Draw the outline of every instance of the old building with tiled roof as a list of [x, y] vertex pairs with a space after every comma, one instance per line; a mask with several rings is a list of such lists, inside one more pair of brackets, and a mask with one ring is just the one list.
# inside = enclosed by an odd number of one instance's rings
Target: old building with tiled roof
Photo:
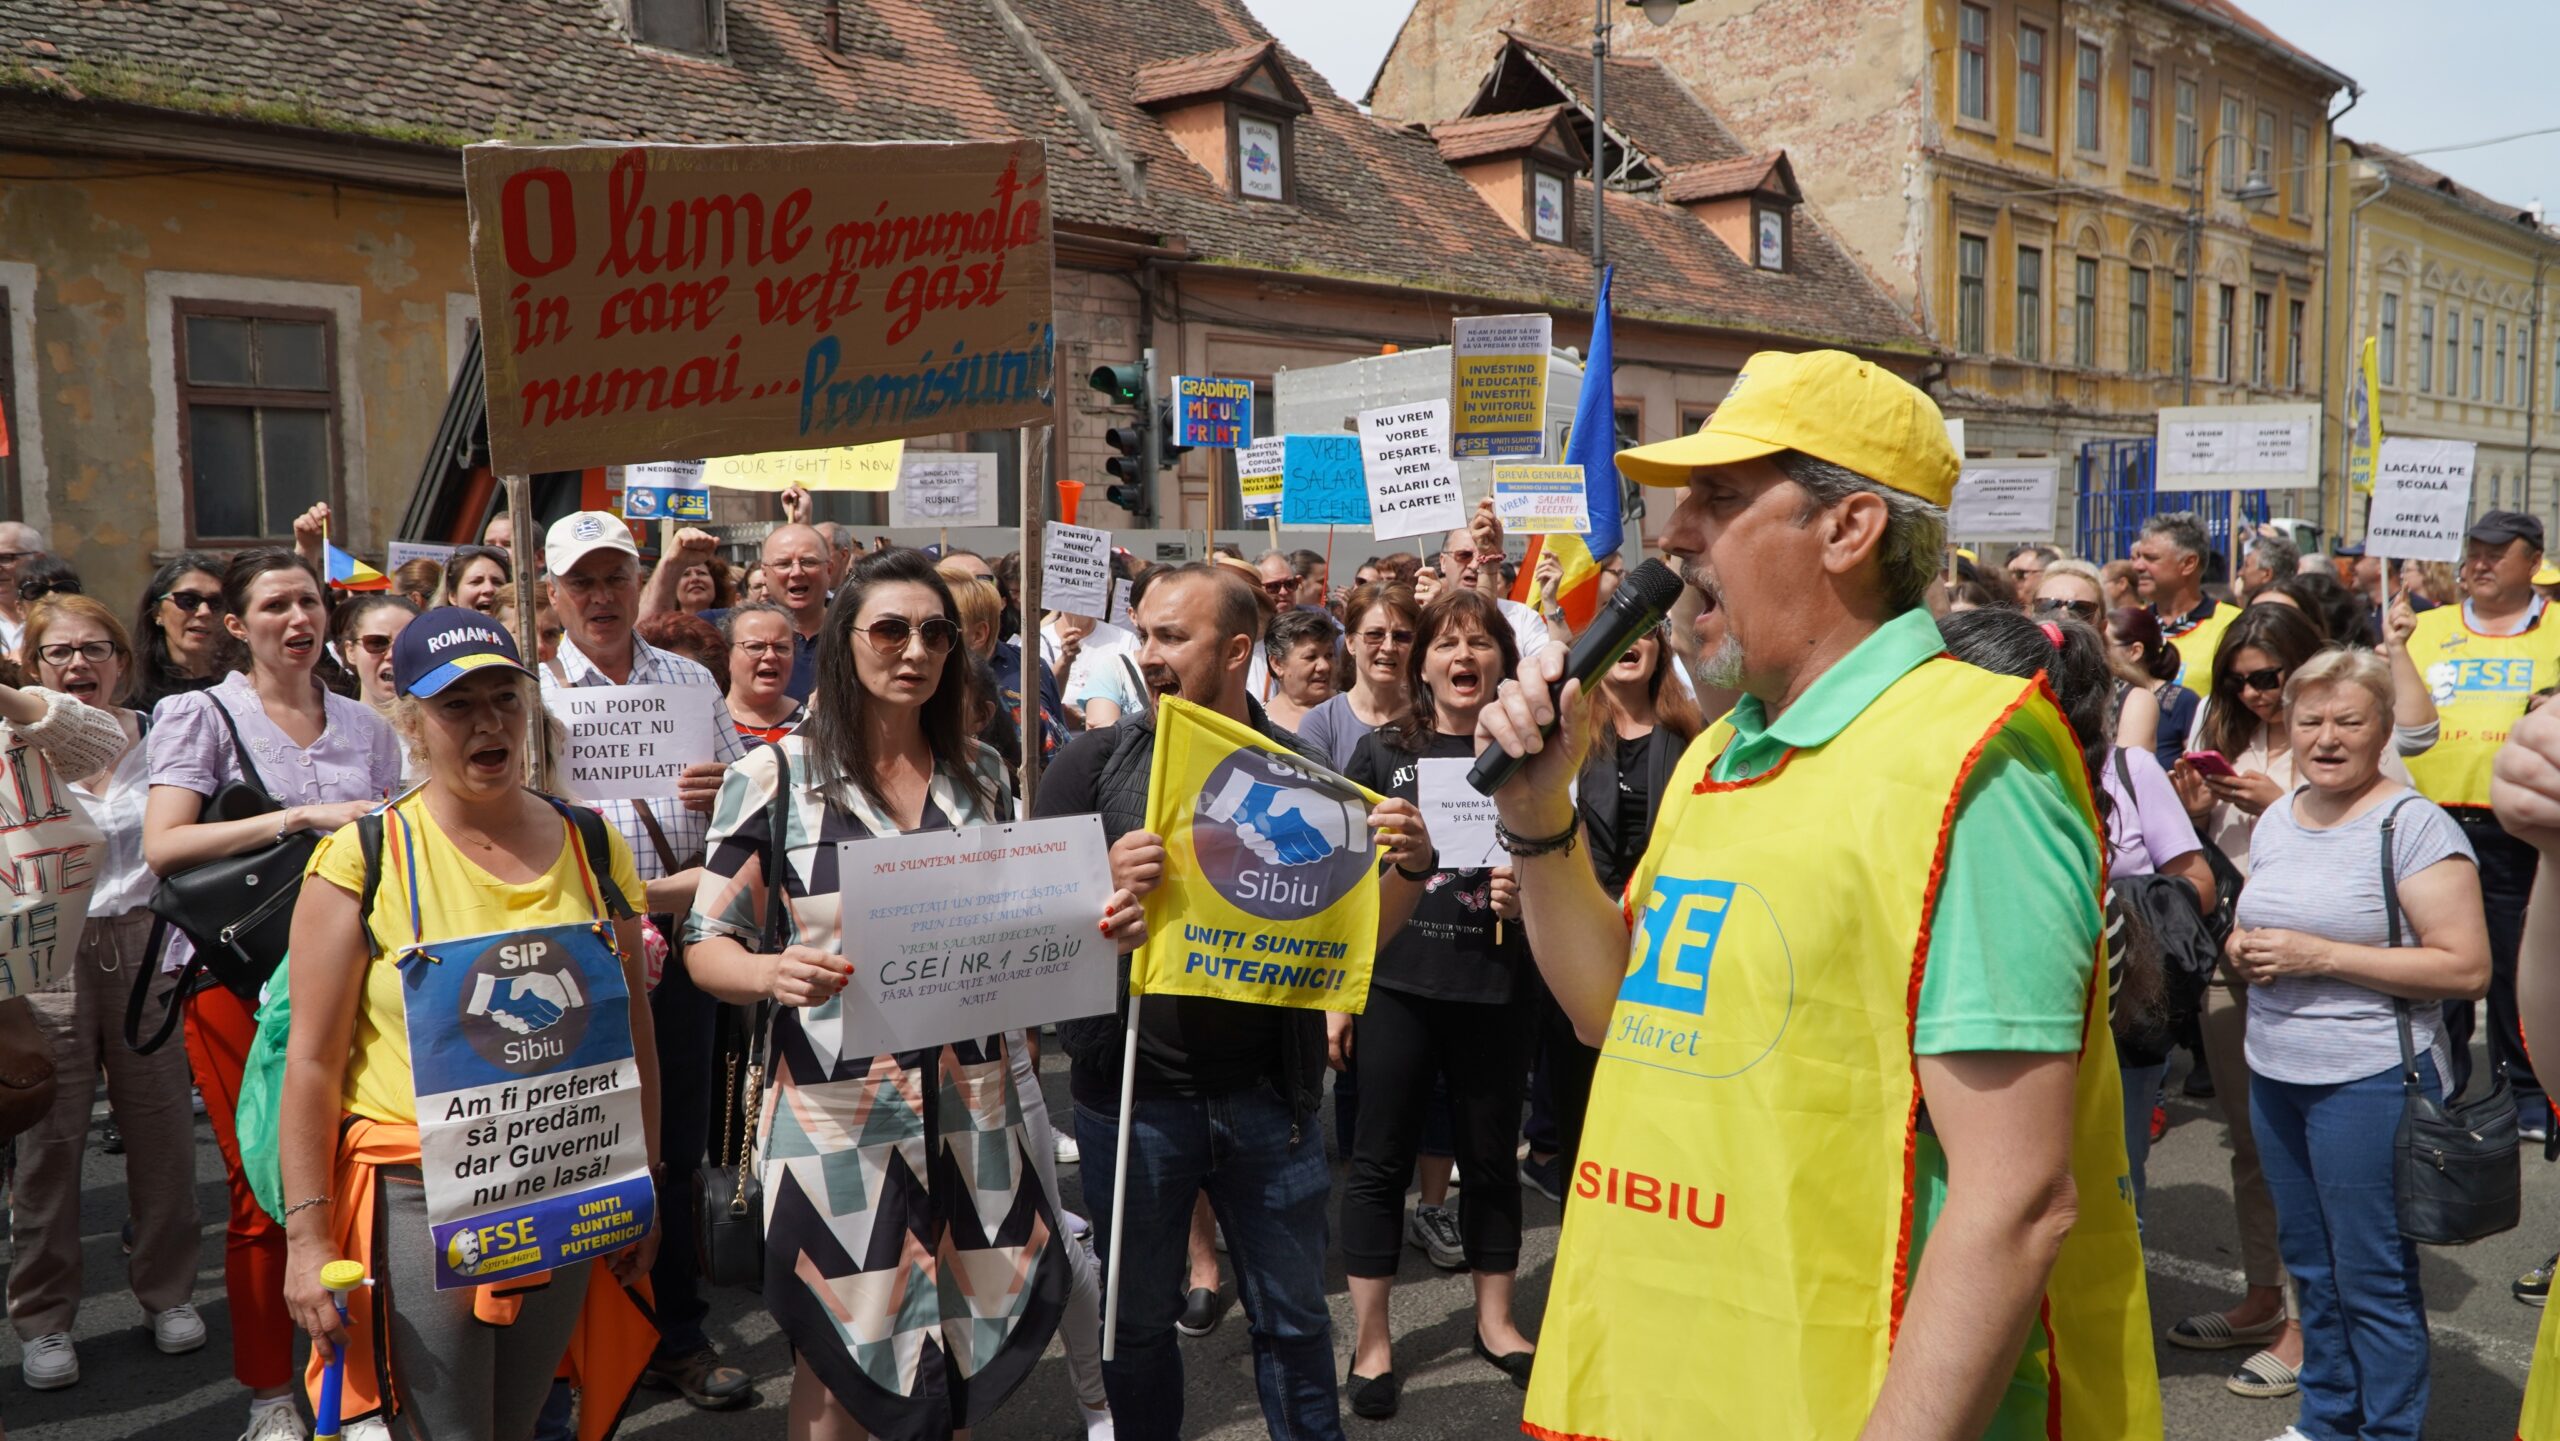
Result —
[[[1933, 388], [1975, 455], [2046, 455], [2105, 464], [2154, 430], [2162, 406], [2316, 402], [2327, 335], [2330, 110], [2349, 101], [2354, 83], [2228, 0], [1683, 0], [1659, 27], [1631, 7], [1610, 6], [1607, 169], [1629, 195], [1659, 193], [1670, 169], [1780, 149], [1802, 181], [1807, 209], [1950, 358]], [[1590, 88], [1593, 8], [1586, 0], [1416, 0], [1368, 94], [1375, 113], [1425, 125], [1546, 103], [1554, 90]], [[2339, 427], [2333, 412], [2322, 429], [2330, 496], [2278, 495], [2277, 509], [2335, 518]], [[2062, 540], [2112, 555], [2122, 539], [2096, 521], [2068, 515], [2056, 517]], [[1696, 122], [1710, 112], [1722, 132], [1709, 137]], [[1703, 103], [1663, 99], [1666, 84]]]
[[[480, 313], [469, 280], [458, 149], [473, 140], [721, 143], [1042, 137], [1057, 221], [1059, 374], [1073, 376], [1154, 346], [1166, 371], [1270, 380], [1284, 369], [1445, 342], [1453, 315], [1552, 310], [1560, 346], [1582, 343], [1592, 290], [1589, 183], [1549, 153], [1521, 183], [1556, 199], [1560, 229], [1494, 206], [1462, 170], [1500, 157], [1449, 153], [1443, 136], [1364, 115], [1268, 35], [1237, 0], [982, 0], [854, 4], [833, 0], [517, 0], [501, 6], [350, 0], [0, 2], [0, 137], [12, 176], [0, 199], [0, 400], [16, 436], [0, 498], [108, 584], [135, 582], [153, 554], [272, 536], [309, 499], [335, 500], [343, 537], [378, 551], [404, 511]], [[1790, 210], [1783, 263], [1755, 261], [1743, 231], [1684, 206], [1611, 194], [1604, 229], [1616, 281], [1621, 423], [1649, 439], [1701, 417], [1741, 358], [1762, 345], [1843, 344], [1916, 374], [1935, 357], [1920, 328], [1783, 193], [1757, 201]], [[1232, 469], [1203, 451], [1160, 485], [1157, 524], [1193, 528], [1235, 520]], [[1110, 413], [1092, 393], [1060, 386], [1051, 473], [1098, 481]], [[1742, 155], [1701, 110], [1679, 119], [1682, 163]], [[602, 472], [545, 479], [548, 509], [601, 499]], [[1011, 436], [948, 436], [920, 442], [996, 450], [1015, 466]], [[1124, 526], [1094, 486], [1086, 507]]]

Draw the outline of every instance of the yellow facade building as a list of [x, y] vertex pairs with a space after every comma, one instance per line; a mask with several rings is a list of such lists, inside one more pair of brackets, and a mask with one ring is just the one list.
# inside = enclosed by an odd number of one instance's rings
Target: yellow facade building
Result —
[[[2477, 444], [2472, 510], [2520, 509], [2548, 516], [2557, 502], [2549, 448], [2560, 419], [2560, 341], [2549, 318], [2555, 289], [2560, 289], [2560, 233], [2546, 224], [2536, 208], [2500, 203], [2409, 157], [2375, 143], [2340, 139], [2334, 149], [2338, 193], [2330, 246], [2341, 274], [2341, 309], [2330, 366], [2329, 415], [2343, 416], [2363, 340], [2376, 339], [2377, 414], [2384, 435], [2471, 441]], [[2338, 495], [2346, 460], [2343, 446], [2331, 448], [2331, 494]], [[2359, 498], [2346, 505], [2346, 534], [2361, 533], [2365, 508]]]

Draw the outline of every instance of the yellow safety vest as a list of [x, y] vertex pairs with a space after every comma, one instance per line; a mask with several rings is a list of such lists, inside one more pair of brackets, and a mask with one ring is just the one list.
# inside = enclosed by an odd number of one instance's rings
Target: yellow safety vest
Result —
[[2226, 602], [2217, 602], [2207, 617], [2182, 633], [2171, 633], [2164, 622], [2163, 635], [2176, 649], [2181, 665], [2175, 681], [2202, 698], [2209, 698], [2212, 690], [2212, 665], [2223, 634], [2241, 613], [2240, 609]]
[[2560, 1308], [2546, 1307], [2532, 1356], [2523, 1406], [2517, 1429], [2517, 1441], [2552, 1441], [2560, 1436]]
[[[1648, 852], [1630, 886], [1631, 952], [1591, 1096], [1522, 1429], [1549, 1441], [1686, 1441], [1704, 1437], [1844, 1441], [1858, 1433], [1879, 1395], [1910, 1287], [1921, 1103], [1911, 1042], [1931, 911], [1956, 798], [1975, 757], [2004, 724], [2015, 725], [2088, 808], [2086, 767], [2068, 729], [2040, 687], [1939, 657], [1908, 672], [1826, 745], [1793, 751], [1760, 779], [1725, 783], [1706, 779], [1733, 730], [1721, 722], [1690, 747], [1672, 776]], [[2158, 1439], [2162, 1422], [2137, 1224], [2130, 1198], [2118, 1072], [2105, 1010], [2103, 968], [2095, 960], [2076, 1091], [2073, 1161], [2080, 1213], [2050, 1279], [2035, 1342], [2050, 1396], [2042, 1435], [2073, 1441]]]
[[2468, 627], [2459, 604], [2438, 606], [2419, 615], [2408, 645], [2410, 655], [2433, 695], [2440, 727], [2437, 743], [2425, 753], [2405, 758], [2417, 790], [2440, 805], [2487, 807], [2493, 758], [2534, 691], [2560, 682], [2560, 626], [2547, 610], [2524, 633], [2508, 636], [2483, 636]]

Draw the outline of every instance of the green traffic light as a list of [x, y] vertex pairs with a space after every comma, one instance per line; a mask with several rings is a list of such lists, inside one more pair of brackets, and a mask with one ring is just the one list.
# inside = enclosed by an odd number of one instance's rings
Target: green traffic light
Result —
[[1112, 397], [1115, 404], [1138, 406], [1148, 394], [1144, 365], [1138, 362], [1098, 365], [1089, 376], [1089, 386]]

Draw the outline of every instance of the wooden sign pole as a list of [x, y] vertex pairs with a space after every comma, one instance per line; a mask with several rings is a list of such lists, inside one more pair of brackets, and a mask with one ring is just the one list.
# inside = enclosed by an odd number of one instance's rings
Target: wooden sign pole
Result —
[[[508, 474], [503, 479], [511, 532], [512, 572], [515, 582], [515, 629], [529, 664], [539, 667], [538, 614], [542, 580], [541, 548], [534, 530], [527, 474]], [[557, 779], [550, 774], [545, 717], [547, 708], [537, 705], [530, 708], [528, 719], [527, 773], [533, 790], [550, 793]]]

